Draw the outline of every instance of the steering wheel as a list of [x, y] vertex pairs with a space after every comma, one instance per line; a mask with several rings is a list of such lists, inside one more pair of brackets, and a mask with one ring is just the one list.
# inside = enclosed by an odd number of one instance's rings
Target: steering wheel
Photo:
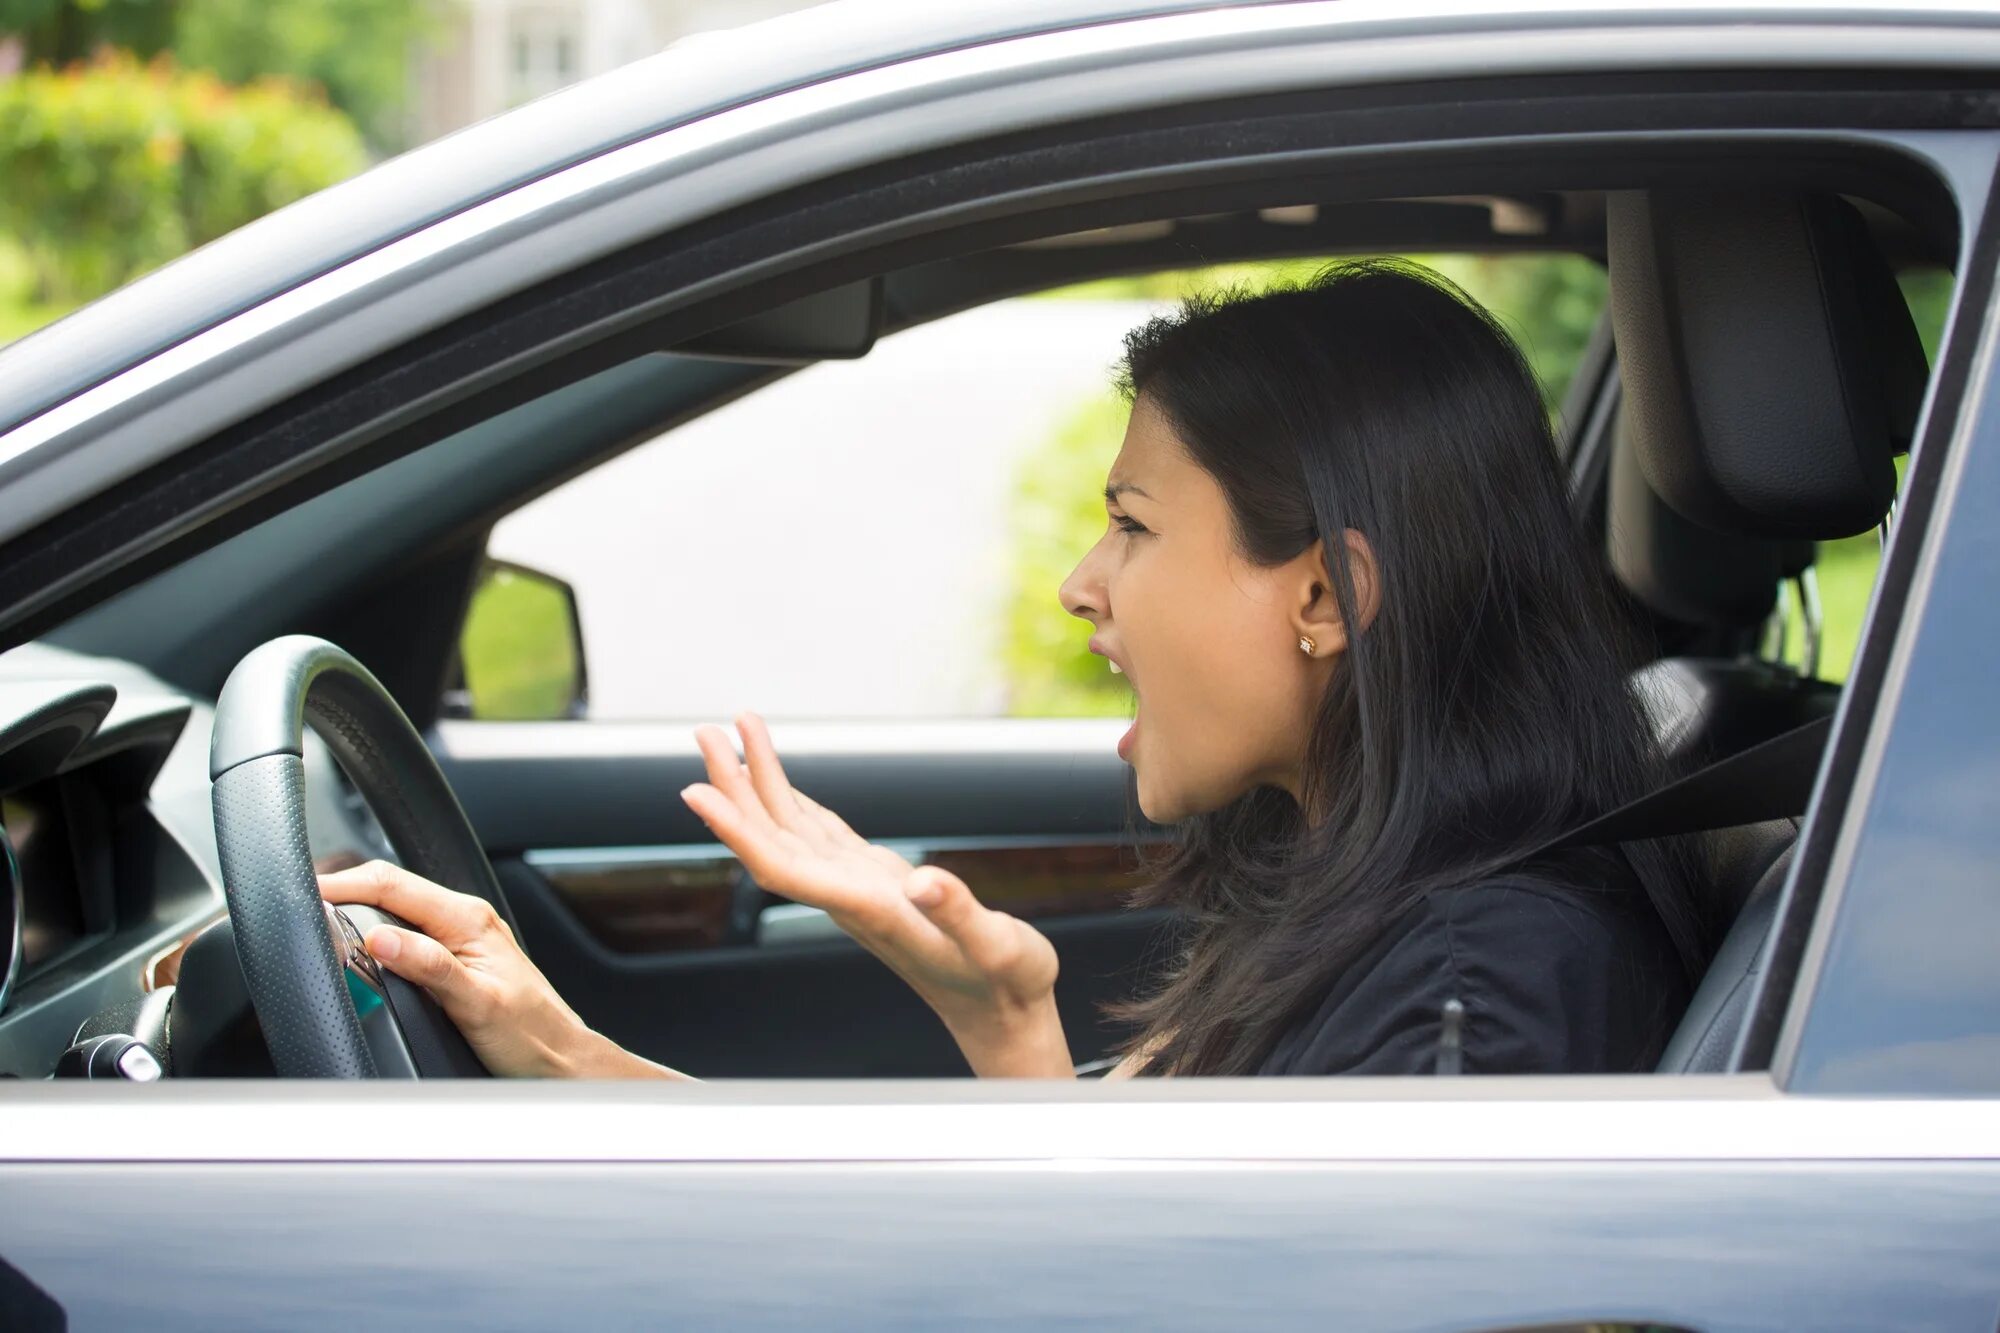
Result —
[[307, 636], [288, 636], [267, 642], [246, 655], [228, 677], [215, 709], [210, 758], [214, 822], [231, 930], [242, 975], [277, 1072], [281, 1077], [342, 1078], [484, 1075], [484, 1066], [430, 995], [377, 965], [360, 943], [370, 926], [396, 918], [365, 906], [329, 907], [320, 896], [307, 837], [303, 753], [305, 724], [311, 722], [370, 808], [405, 868], [447, 887], [483, 898], [513, 924], [491, 864], [428, 747], [384, 687], [358, 661], [330, 642]]

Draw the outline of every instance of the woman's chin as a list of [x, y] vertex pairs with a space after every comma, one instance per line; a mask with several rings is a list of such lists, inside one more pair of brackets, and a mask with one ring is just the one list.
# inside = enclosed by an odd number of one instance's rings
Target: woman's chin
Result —
[[1136, 800], [1142, 817], [1155, 824], [1171, 824], [1184, 816], [1177, 808], [1176, 803], [1157, 789], [1157, 784], [1148, 782], [1146, 769], [1137, 762], [1135, 757], [1134, 767], [1136, 776]]

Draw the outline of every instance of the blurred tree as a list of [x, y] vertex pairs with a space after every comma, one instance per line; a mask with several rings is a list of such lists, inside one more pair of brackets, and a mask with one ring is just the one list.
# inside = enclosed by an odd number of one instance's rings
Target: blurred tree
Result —
[[1007, 685], [1007, 713], [1018, 716], [1115, 716], [1130, 712], [1132, 695], [1122, 678], [1110, 675], [1104, 661], [1086, 651], [1088, 628], [1061, 608], [1056, 593], [1064, 578], [1107, 526], [1102, 496], [1105, 475], [1118, 450], [1129, 412], [1126, 403], [1107, 388], [1105, 395], [1084, 404], [1026, 460], [1017, 474], [1008, 569], [1010, 592], [1003, 621], [1002, 663]]
[[311, 89], [268, 78], [233, 89], [209, 73], [178, 71], [163, 57], [143, 66], [130, 54], [113, 52], [61, 71], [38, 69], [0, 83], [0, 233], [19, 256], [0, 266], [0, 275], [18, 287], [2, 297], [60, 312], [280, 206], [344, 178], [366, 163], [362, 144], [350, 121]]
[[346, 112], [376, 149], [397, 149], [406, 146], [405, 118], [414, 62], [422, 47], [440, 33], [447, 8], [446, 0], [203, 0], [184, 6], [175, 39], [176, 58], [185, 65], [212, 70], [227, 82], [241, 83], [270, 73], [321, 85], [332, 104]]
[[180, 66], [208, 70], [230, 84], [243, 84], [267, 75], [319, 85], [331, 103], [350, 117], [377, 151], [404, 147], [404, 119], [414, 61], [423, 44], [440, 31], [448, 0], [0, 0], [0, 33], [19, 33], [27, 61], [59, 68], [91, 57], [106, 47], [131, 52], [144, 60], [169, 51]]
[[181, 0], [0, 0], [0, 33], [16, 34], [23, 40], [26, 61], [60, 67], [89, 58], [104, 46], [127, 50], [149, 58], [172, 45]]

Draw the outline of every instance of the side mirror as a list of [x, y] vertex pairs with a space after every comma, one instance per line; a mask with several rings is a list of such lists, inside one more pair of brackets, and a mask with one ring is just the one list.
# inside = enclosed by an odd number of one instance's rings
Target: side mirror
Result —
[[572, 586], [559, 578], [524, 566], [487, 559], [476, 582], [461, 630], [454, 678], [445, 695], [443, 713], [448, 717], [488, 720], [548, 720], [581, 718], [586, 711], [587, 679], [577, 600]]

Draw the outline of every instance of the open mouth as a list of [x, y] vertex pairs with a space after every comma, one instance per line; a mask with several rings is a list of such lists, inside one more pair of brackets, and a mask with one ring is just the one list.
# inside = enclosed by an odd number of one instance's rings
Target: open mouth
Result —
[[1117, 753], [1121, 760], [1129, 761], [1139, 730], [1139, 720], [1138, 715], [1139, 699], [1136, 687], [1131, 680], [1130, 676], [1116, 660], [1110, 660], [1110, 669], [1113, 673], [1124, 677], [1127, 684], [1132, 688], [1133, 696], [1134, 717], [1130, 726], [1117, 743]]
[[1090, 652], [1105, 657], [1111, 674], [1125, 677], [1127, 684], [1133, 688], [1135, 714], [1133, 722], [1117, 743], [1117, 753], [1121, 760], [1129, 761], [1139, 730], [1137, 688], [1125, 666], [1093, 637], [1088, 647]]

